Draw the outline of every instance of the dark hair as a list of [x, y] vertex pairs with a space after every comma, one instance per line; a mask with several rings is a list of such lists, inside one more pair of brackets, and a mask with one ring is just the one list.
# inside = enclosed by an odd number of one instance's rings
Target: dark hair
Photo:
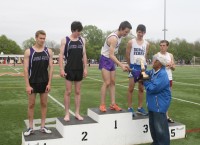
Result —
[[139, 24], [137, 27], [136, 32], [141, 31], [145, 33], [146, 33], [146, 26], [142, 24]]
[[162, 40], [161, 39], [160, 44], [162, 43], [166, 43], [167, 46], [169, 46], [169, 42], [166, 40]]
[[127, 21], [123, 21], [123, 23], [122, 21], [118, 29], [119, 31], [122, 30], [123, 30], [127, 28], [132, 29], [132, 28], [131, 24]]
[[36, 39], [39, 35], [40, 34], [45, 35], [46, 37], [46, 32], [43, 30], [38, 30], [35, 34]]
[[81, 22], [77, 21], [73, 21], [75, 22], [72, 22], [71, 27], [71, 31], [73, 32], [77, 30], [79, 32], [83, 30], [83, 26], [82, 26]]

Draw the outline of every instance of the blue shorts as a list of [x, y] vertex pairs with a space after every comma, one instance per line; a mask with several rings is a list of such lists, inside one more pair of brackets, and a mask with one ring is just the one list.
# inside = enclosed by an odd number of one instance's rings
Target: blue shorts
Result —
[[[134, 78], [134, 81], [135, 83], [139, 81], [141, 77], [141, 65], [131, 64], [130, 63], [130, 68], [133, 70], [130, 72], [128, 77], [130, 78]], [[147, 67], [145, 64], [145, 69], [146, 71]]]
[[109, 71], [115, 71], [115, 65], [114, 61], [109, 58], [105, 57], [106, 56], [101, 55], [99, 62], [99, 69], [102, 70], [103, 68]]

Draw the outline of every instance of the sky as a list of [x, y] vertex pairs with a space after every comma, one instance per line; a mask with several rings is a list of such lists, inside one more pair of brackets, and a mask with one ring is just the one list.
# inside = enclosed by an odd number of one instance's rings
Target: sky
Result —
[[[164, 39], [164, 0], [0, 0], [0, 35], [5, 35], [10, 39], [14, 40], [21, 46], [24, 41], [34, 36], [36, 31], [42, 29], [46, 31], [47, 35], [47, 40], [54, 41], [59, 44], [62, 38], [71, 34], [70, 26], [72, 22], [77, 20], [82, 22], [83, 26], [88, 25], [94, 25], [105, 32], [111, 30], [116, 30], [121, 22], [125, 20], [129, 21], [133, 25], [132, 33], [135, 34], [136, 26], [143, 23], [147, 29], [145, 39], [156, 40]], [[166, 39], [170, 41], [177, 38], [181, 39], [185, 39], [189, 42], [200, 41], [200, 0], [166, 0]]]

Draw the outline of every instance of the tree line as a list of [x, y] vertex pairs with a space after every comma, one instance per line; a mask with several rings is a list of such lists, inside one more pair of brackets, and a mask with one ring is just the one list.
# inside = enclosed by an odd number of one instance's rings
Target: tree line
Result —
[[[103, 32], [102, 30], [97, 27], [93, 25], [87, 25], [83, 28], [82, 35], [86, 40], [86, 49], [88, 58], [98, 60], [100, 56], [101, 49], [108, 34], [110, 34], [112, 31]], [[168, 51], [173, 54], [176, 61], [180, 60], [184, 60], [186, 62], [184, 63], [189, 63], [193, 57], [193, 56], [200, 57], [200, 41], [196, 41], [192, 43], [187, 42], [185, 39], [181, 39], [177, 38], [170, 41], [170, 45], [169, 46]], [[4, 35], [0, 35], [0, 52], [2, 52], [5, 54], [23, 54], [25, 49], [26, 49], [32, 46], [35, 42], [34, 38], [31, 38], [24, 41], [21, 48], [15, 41], [8, 38]], [[121, 61], [125, 61], [126, 46], [128, 41], [134, 37], [134, 35], [130, 33], [126, 38], [122, 39], [122, 40], [119, 51], [117, 55], [117, 56]], [[152, 56], [158, 52], [160, 50], [159, 45], [160, 40], [152, 41], [154, 40], [147, 40], [150, 44], [150, 49], [148, 54], [148, 58], [152, 60]], [[59, 54], [59, 50], [60, 44], [58, 44], [54, 41], [47, 40], [46, 43], [47, 47], [51, 48], [53, 51], [55, 55]]]

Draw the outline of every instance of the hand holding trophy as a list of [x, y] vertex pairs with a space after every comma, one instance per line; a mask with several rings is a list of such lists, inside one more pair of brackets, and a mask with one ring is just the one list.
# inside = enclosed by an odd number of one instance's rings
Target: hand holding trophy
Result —
[[148, 80], [149, 78], [149, 74], [148, 76], [145, 72], [144, 60], [142, 59], [140, 59], [141, 71], [142, 79], [144, 80]]

